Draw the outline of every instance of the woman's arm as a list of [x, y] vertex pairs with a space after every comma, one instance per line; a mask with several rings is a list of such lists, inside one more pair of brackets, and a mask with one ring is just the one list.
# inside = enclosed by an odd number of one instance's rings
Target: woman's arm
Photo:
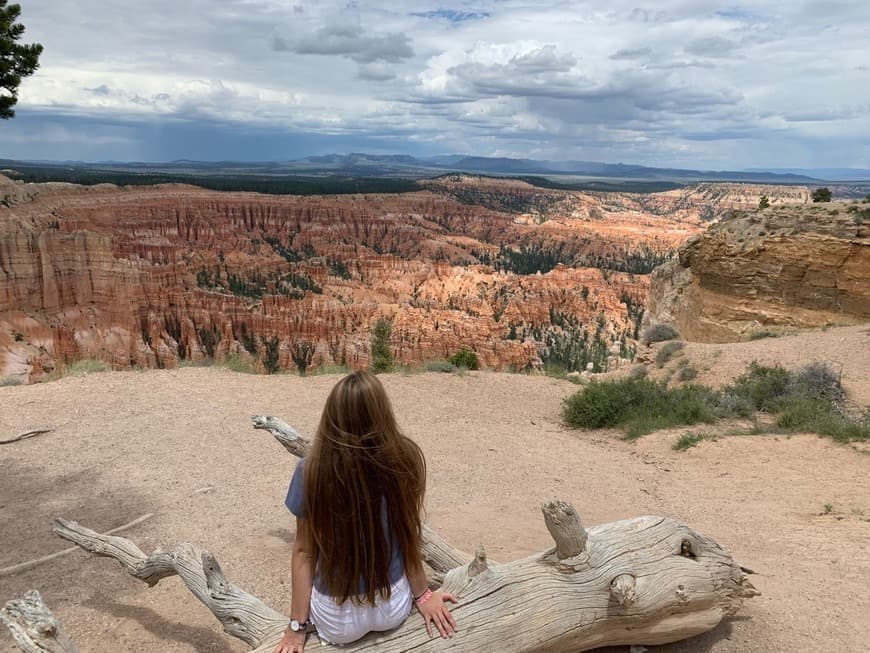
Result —
[[[310, 602], [314, 576], [313, 561], [307, 520], [297, 518], [296, 538], [293, 547], [291, 569], [291, 586], [292, 592], [290, 618], [301, 623], [309, 620], [310, 610]], [[304, 629], [298, 632], [292, 631], [288, 624], [280, 643], [273, 653], [303, 653], [305, 645], [306, 633]]]
[[416, 571], [411, 571], [406, 569], [415, 604], [423, 617], [428, 636], [433, 637], [431, 623], [435, 625], [443, 638], [452, 637], [453, 633], [458, 630], [456, 622], [446, 605], [446, 601], [456, 603], [457, 599], [454, 595], [443, 592], [431, 592], [428, 587], [428, 583], [423, 568], [421, 567]]

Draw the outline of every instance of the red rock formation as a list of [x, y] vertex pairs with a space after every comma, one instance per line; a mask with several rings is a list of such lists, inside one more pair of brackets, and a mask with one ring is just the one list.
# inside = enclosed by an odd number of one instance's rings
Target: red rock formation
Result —
[[308, 342], [315, 346], [311, 365], [334, 362], [356, 368], [368, 364], [371, 325], [382, 316], [393, 320], [392, 348], [397, 361], [410, 364], [449, 356], [461, 347], [472, 347], [488, 367], [521, 369], [539, 366], [553, 340], [589, 325], [590, 338], [601, 315], [604, 339], [631, 333], [633, 319], [625, 302], [643, 305], [647, 289], [647, 277], [562, 265], [543, 275], [516, 275], [480, 263], [497, 260], [500, 248], [541, 247], [568, 264], [607, 260], [618, 262], [627, 252], [644, 251], [665, 254], [701, 228], [696, 217], [671, 218], [643, 211], [640, 196], [560, 194], [559, 207], [543, 221], [463, 203], [433, 192], [393, 195], [301, 197], [214, 192], [177, 185], [120, 189], [109, 185], [85, 188], [64, 184], [23, 185], [0, 178], [0, 193], [11, 206], [0, 207], [0, 376], [18, 375], [35, 381], [58, 365], [88, 357], [104, 359], [114, 367], [176, 365], [179, 359], [223, 358], [230, 354], [253, 358], [261, 368], [265, 342], [276, 336], [281, 367], [293, 368], [293, 343]]

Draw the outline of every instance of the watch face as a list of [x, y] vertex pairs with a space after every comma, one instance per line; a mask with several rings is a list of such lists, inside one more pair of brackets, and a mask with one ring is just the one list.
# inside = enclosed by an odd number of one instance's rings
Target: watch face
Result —
[[301, 626], [299, 622], [296, 620], [291, 620], [290, 623], [290, 627], [292, 631], [297, 632], [301, 630]]

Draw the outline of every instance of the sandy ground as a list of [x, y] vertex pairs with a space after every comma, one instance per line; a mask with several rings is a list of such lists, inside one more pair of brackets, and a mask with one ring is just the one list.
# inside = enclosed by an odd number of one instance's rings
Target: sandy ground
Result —
[[[612, 432], [573, 432], [559, 424], [560, 401], [577, 387], [551, 378], [489, 373], [383, 376], [404, 430], [421, 444], [429, 462], [428, 522], [450, 541], [467, 551], [484, 542], [491, 558], [507, 561], [551, 546], [540, 515], [540, 501], [555, 497], [573, 502], [588, 525], [644, 514], [668, 514], [717, 539], [740, 563], [759, 572], [752, 580], [763, 594], [709, 634], [687, 642], [650, 649], [663, 652], [759, 652], [830, 651], [868, 653], [870, 641], [870, 456], [856, 449], [810, 435], [725, 437], [679, 454], [669, 448], [682, 429], [655, 434], [630, 444]], [[62, 515], [102, 532], [151, 512], [156, 516], [124, 533], [146, 550], [186, 540], [209, 546], [232, 581], [280, 609], [289, 609], [289, 546], [294, 528], [282, 502], [295, 462], [266, 433], [251, 429], [249, 415], [272, 412], [311, 434], [327, 393], [338, 377], [249, 376], [218, 369], [191, 368], [166, 371], [91, 374], [36, 386], [0, 388], [0, 439], [40, 426], [54, 426], [54, 432], [0, 448], [0, 569], [60, 550], [68, 545], [51, 534], [51, 518]], [[168, 579], [151, 589], [126, 575], [116, 563], [77, 551], [28, 571], [0, 577], [0, 601], [37, 587], [84, 652], [149, 651], [223, 653], [249, 650], [224, 634], [205, 608], [192, 599], [177, 579]], [[701, 377], [741, 371], [747, 358], [799, 351], [803, 360], [830, 358], [842, 350], [845, 385], [867, 392], [870, 338], [865, 327], [730, 346], [691, 346], [687, 355], [716, 362]], [[0, 651], [17, 651], [6, 631], [0, 633]]]

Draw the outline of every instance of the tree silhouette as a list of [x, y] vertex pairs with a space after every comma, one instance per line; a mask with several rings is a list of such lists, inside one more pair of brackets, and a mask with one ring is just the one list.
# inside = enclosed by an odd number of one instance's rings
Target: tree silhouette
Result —
[[43, 50], [43, 46], [37, 43], [28, 45], [17, 43], [26, 29], [23, 24], [14, 22], [19, 18], [21, 9], [19, 4], [7, 5], [7, 0], [0, 0], [0, 119], [9, 119], [15, 117], [15, 112], [12, 108], [18, 101], [18, 88], [23, 78], [32, 75], [39, 66], [38, 59]]

